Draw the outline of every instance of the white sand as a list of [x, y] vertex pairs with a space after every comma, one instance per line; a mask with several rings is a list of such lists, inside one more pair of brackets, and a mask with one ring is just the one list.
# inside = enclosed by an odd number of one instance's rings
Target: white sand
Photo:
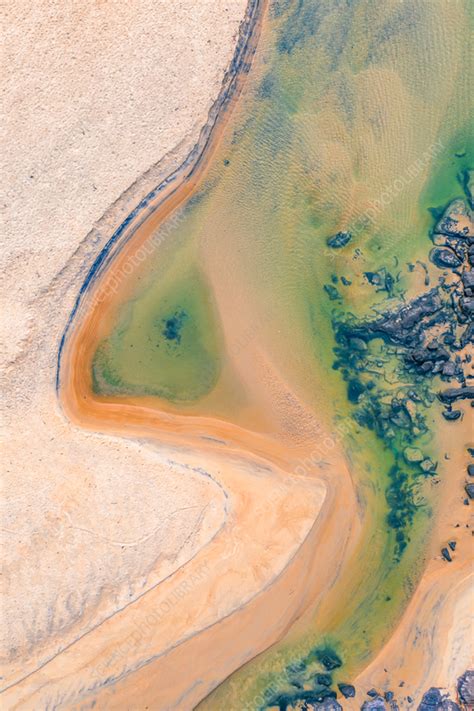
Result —
[[108, 223], [95, 224], [128, 187], [149, 171], [134, 194], [143, 194], [183, 159], [197, 138], [232, 55], [246, 0], [139, 0], [130, 4], [113, 0], [60, 3], [53, 0], [7, 2], [4, 11], [7, 37], [4, 64], [10, 69], [2, 88], [7, 129], [3, 149], [5, 193], [2, 266], [6, 274], [2, 290], [3, 393], [6, 446], [2, 524], [7, 564], [4, 578], [6, 598], [2, 604], [2, 656], [8, 660], [7, 683], [12, 683], [192, 557], [221, 526], [225, 518], [223, 492], [210, 481], [167, 465], [164, 454], [125, 440], [88, 434], [69, 425], [59, 409], [54, 389], [55, 367], [59, 340], [78, 289], [100, 247], [134, 204], [110, 211]]

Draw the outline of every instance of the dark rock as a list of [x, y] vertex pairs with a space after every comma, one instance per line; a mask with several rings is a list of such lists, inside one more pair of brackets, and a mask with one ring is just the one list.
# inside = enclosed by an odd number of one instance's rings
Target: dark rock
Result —
[[474, 484], [470, 483], [469, 483], [465, 485], [465, 490], [468, 495], [468, 496], [470, 499], [474, 499]]
[[463, 388], [450, 388], [443, 391], [439, 394], [439, 398], [442, 402], [446, 403], [450, 403], [454, 402], [458, 400], [467, 399], [474, 399], [474, 386], [468, 386]]
[[468, 670], [458, 679], [457, 688], [458, 693], [460, 701], [464, 704], [469, 705], [474, 704], [474, 670]]
[[317, 674], [316, 677], [316, 683], [319, 685], [331, 687], [332, 681], [331, 675], [327, 674]]
[[429, 257], [435, 266], [441, 269], [447, 268], [454, 269], [458, 268], [462, 263], [461, 259], [450, 249], [446, 247], [436, 247], [431, 250]]
[[474, 477], [474, 464], [469, 464], [467, 468], [467, 472], [470, 477]]
[[424, 694], [421, 702], [418, 707], [417, 711], [438, 711], [441, 707], [442, 701], [442, 697], [439, 689], [432, 687]]
[[393, 699], [394, 695], [392, 691], [388, 691], [384, 693], [384, 697], [386, 701], [390, 701]]
[[448, 544], [449, 548], [453, 551], [456, 549], [456, 545], [457, 545], [456, 541], [449, 541]]
[[445, 410], [441, 413], [445, 419], [449, 421], [453, 421], [457, 420], [461, 417], [461, 413], [462, 414], [460, 410]]
[[369, 701], [365, 701], [361, 707], [361, 711], [385, 711], [385, 704], [384, 699], [380, 696], [378, 696], [374, 699]]
[[292, 707], [300, 703], [304, 703], [306, 708], [326, 710], [329, 711], [341, 709], [340, 704], [334, 705], [337, 693], [327, 688], [322, 688], [319, 690], [299, 690], [293, 694], [284, 693], [276, 695], [267, 702], [269, 707], [277, 706], [281, 709], [287, 709], [289, 705]]
[[427, 348], [417, 348], [412, 351], [411, 356], [412, 360], [418, 363], [421, 363], [429, 361], [442, 361], [449, 360], [449, 354], [444, 348], [440, 348], [436, 350]]
[[[442, 696], [440, 690], [434, 687], [432, 687], [429, 691], [424, 694], [420, 705], [418, 706], [417, 711], [461, 711], [459, 706], [454, 702], [448, 699], [447, 696]], [[409, 696], [406, 700], [411, 700]]]
[[467, 344], [472, 343], [474, 344], [474, 323], [471, 322], [467, 327], [465, 331], [461, 336], [460, 341], [461, 347], [464, 348]]
[[367, 692], [367, 695], [374, 698], [378, 696], [378, 692], [373, 688]]
[[462, 310], [465, 314], [470, 315], [474, 314], [474, 297], [468, 296], [460, 298], [460, 306]]
[[452, 361], [448, 361], [443, 364], [442, 370], [442, 374], [448, 377], [452, 377], [455, 375], [456, 369], [455, 365]]
[[369, 283], [372, 285], [381, 285], [382, 281], [382, 278], [378, 272], [364, 272], [364, 275]]
[[469, 505], [469, 500], [470, 499], [466, 498], [463, 500], [463, 504], [467, 506]]
[[355, 688], [353, 685], [341, 683], [342, 684], [338, 684], [338, 687], [340, 691], [344, 698], [351, 698], [355, 696]]
[[465, 271], [462, 275], [462, 280], [464, 291], [468, 296], [474, 296], [474, 270], [469, 271]]
[[342, 231], [332, 236], [327, 239], [327, 246], [333, 249], [338, 249], [343, 247], [347, 245], [351, 241], [352, 237], [351, 233]]
[[442, 557], [448, 562], [452, 562], [452, 559], [449, 551], [447, 547], [443, 547], [441, 550]]
[[342, 706], [334, 699], [327, 699], [321, 702], [306, 702], [305, 707], [305, 711], [343, 711]]

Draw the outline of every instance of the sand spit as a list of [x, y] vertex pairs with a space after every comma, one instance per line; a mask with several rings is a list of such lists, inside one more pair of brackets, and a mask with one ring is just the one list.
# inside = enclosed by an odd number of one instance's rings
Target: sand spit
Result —
[[[238, 664], [237, 648], [242, 657], [252, 656], [253, 649], [261, 649], [288, 624], [295, 612], [287, 594], [282, 594], [276, 579], [285, 579], [289, 585], [305, 586], [304, 567], [297, 576], [288, 563], [311, 531], [324, 499], [324, 486], [318, 481], [289, 481], [285, 475], [231, 455], [218, 457], [207, 451], [204, 461], [207, 471], [200, 469], [196, 453], [184, 455], [181, 451], [178, 455], [183, 475], [187, 478], [188, 471], [199, 471], [217, 481], [226, 490], [226, 521], [210, 542], [175, 574], [151, 589], [74, 643], [43, 667], [5, 693], [4, 698], [9, 708], [34, 709], [60, 704], [64, 709], [81, 700], [97, 699], [101, 708], [122, 708], [138, 697], [141, 704], [147, 704], [145, 691], [137, 689], [141, 685], [152, 686], [148, 702], [155, 708], [191, 708], [188, 702], [179, 703], [179, 696], [190, 693], [194, 700], [202, 697], [204, 691], [213, 687]], [[175, 657], [187, 653], [189, 641], [195, 650], [197, 633], [208, 628], [241, 607], [253, 619], [246, 605], [258, 592], [265, 614], [259, 625], [249, 624], [248, 632], [232, 650], [230, 663], [219, 642], [213, 646], [220, 665], [214, 667], [205, 653], [199, 654], [204, 670], [208, 671], [199, 690], [194, 690], [195, 674], [182, 674], [183, 665]], [[214, 633], [208, 632], [204, 639], [211, 643]], [[314, 540], [309, 546], [310, 556], [314, 553]], [[168, 655], [175, 661], [168, 665]], [[201, 653], [207, 648], [200, 644]]]

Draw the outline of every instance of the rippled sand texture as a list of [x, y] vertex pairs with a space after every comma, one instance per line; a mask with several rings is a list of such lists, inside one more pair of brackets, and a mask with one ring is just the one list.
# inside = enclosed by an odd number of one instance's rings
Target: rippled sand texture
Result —
[[[371, 354], [374, 379], [363, 383], [348, 369], [351, 356], [335, 350], [338, 324], [391, 311], [439, 281], [441, 271], [427, 262], [434, 212], [468, 190], [458, 178], [474, 165], [469, 146], [469, 5], [462, 2], [282, 2], [265, 7], [257, 50], [244, 84], [222, 116], [195, 171], [181, 175], [181, 185], [119, 244], [115, 259], [91, 283], [66, 340], [60, 379], [62, 405], [71, 419], [89, 428], [153, 440], [175, 449], [177, 462], [215, 480], [226, 495], [225, 523], [198, 555], [167, 580], [65, 652], [57, 666], [45, 671], [45, 683], [71, 686], [103, 708], [179, 708], [228, 709], [295, 708], [318, 693], [315, 675], [331, 671], [330, 686], [355, 681], [357, 696], [344, 702], [344, 708], [359, 708], [368, 688], [395, 689], [401, 709], [431, 685], [454, 689], [455, 680], [469, 664], [469, 506], [463, 506], [463, 481], [470, 435], [467, 406], [459, 422], [444, 421], [424, 385], [423, 397], [411, 401], [409, 434], [401, 414], [391, 414], [393, 427], [381, 431], [360, 409], [360, 402], [378, 402], [379, 412], [408, 386], [422, 391], [422, 380], [400, 372], [400, 353], [379, 343]], [[198, 582], [163, 615], [153, 616], [161, 600], [191, 579]], [[457, 539], [456, 558], [449, 565], [438, 553], [449, 537]], [[348, 245], [331, 249], [326, 240], [339, 232], [353, 235]], [[143, 630], [123, 654], [116, 653], [135, 626]], [[37, 680], [25, 681], [25, 698], [39, 694]], [[435, 378], [428, 387], [435, 393], [441, 384]], [[353, 339], [351, 350], [367, 346]]]

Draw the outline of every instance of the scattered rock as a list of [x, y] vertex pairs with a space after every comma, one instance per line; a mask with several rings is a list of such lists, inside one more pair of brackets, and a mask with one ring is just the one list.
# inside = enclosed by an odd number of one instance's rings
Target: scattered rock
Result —
[[462, 413], [460, 410], [445, 410], [441, 413], [445, 419], [449, 421], [453, 421], [457, 420], [461, 417]]
[[452, 559], [449, 551], [447, 547], [443, 547], [441, 550], [442, 557], [448, 562], [452, 562]]
[[343, 247], [347, 245], [351, 241], [352, 237], [351, 233], [347, 232], [341, 231], [327, 239], [327, 246], [333, 249], [338, 249]]
[[474, 499], [474, 484], [470, 483], [469, 483], [465, 485], [465, 490], [468, 495], [468, 496], [470, 499]]
[[338, 684], [338, 687], [341, 693], [344, 697], [345, 698], [351, 698], [355, 696], [355, 688], [353, 685], [347, 684], [341, 683], [343, 684]]

